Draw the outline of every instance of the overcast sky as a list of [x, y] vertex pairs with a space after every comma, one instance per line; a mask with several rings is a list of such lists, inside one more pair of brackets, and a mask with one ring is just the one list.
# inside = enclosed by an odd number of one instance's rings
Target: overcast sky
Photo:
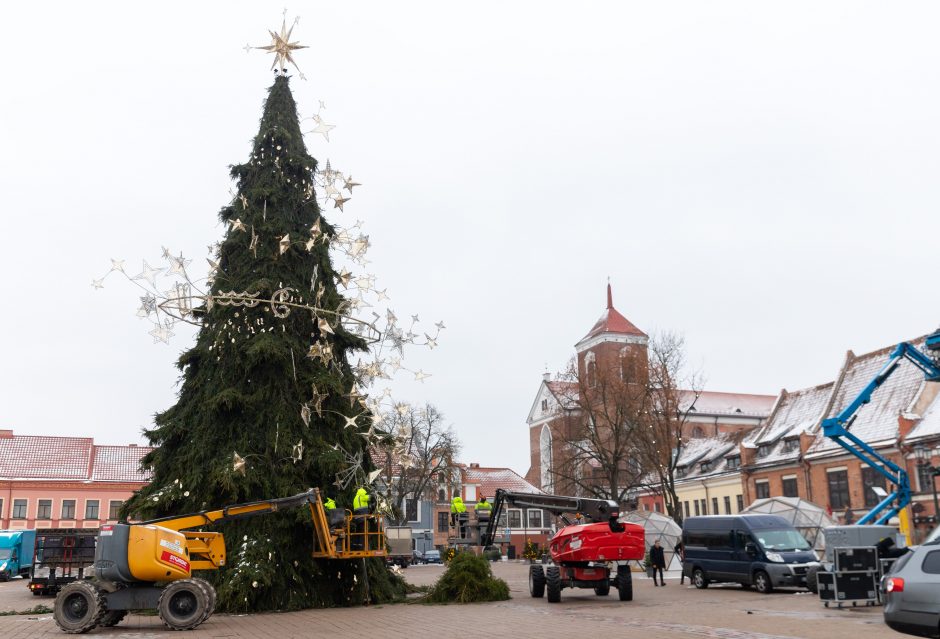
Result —
[[[310, 152], [361, 181], [343, 214], [327, 209], [326, 216], [344, 225], [362, 219], [373, 243], [370, 267], [398, 313], [447, 323], [438, 349], [410, 354], [407, 361], [434, 374], [425, 383], [396, 386], [400, 399], [434, 402], [464, 441], [464, 460], [528, 470], [527, 414], [544, 370], [559, 371], [603, 310], [608, 275], [618, 310], [648, 333], [667, 329], [685, 334], [689, 360], [705, 374], [708, 390], [772, 394], [832, 380], [847, 349], [863, 352], [929, 332], [940, 323], [937, 262], [940, 118], [938, 11], [935, 3], [508, 2], [434, 3], [304, 2], [287, 6], [302, 18], [293, 35], [309, 47], [295, 56], [308, 81], [291, 80], [303, 117], [324, 100], [331, 141], [308, 135]], [[243, 51], [245, 43], [266, 44], [268, 28], [279, 27], [283, 3], [229, 2], [5, 3], [0, 11], [2, 91], [0, 97], [3, 304], [0, 314], [0, 426], [22, 434], [87, 435], [102, 443], [135, 443], [153, 415], [176, 401], [176, 357], [192, 340], [181, 332], [169, 346], [154, 343], [136, 314], [137, 292], [129, 283], [109, 278], [101, 291], [89, 285], [120, 257], [137, 273], [143, 259], [156, 263], [163, 245], [202, 262], [208, 245], [224, 235], [216, 213], [229, 199], [228, 165], [246, 161], [271, 76], [266, 53]]]

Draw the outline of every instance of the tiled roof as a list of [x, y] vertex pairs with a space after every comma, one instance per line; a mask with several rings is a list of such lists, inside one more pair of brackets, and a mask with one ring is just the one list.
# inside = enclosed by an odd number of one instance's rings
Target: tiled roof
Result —
[[[897, 369], [873, 394], [870, 402], [858, 409], [850, 430], [856, 436], [870, 445], [894, 441], [899, 436], [898, 417], [909, 408], [923, 384], [924, 374], [904, 358], [899, 364]], [[832, 407], [827, 417], [833, 417], [843, 410], [874, 377], [886, 363], [893, 346], [859, 356], [849, 354], [837, 389]], [[837, 443], [821, 435], [807, 453], [811, 455], [841, 449]], [[924, 339], [913, 341], [915, 347], [922, 348]]]
[[[678, 481], [695, 478], [707, 477], [721, 474], [729, 471], [726, 460], [738, 449], [738, 445], [744, 433], [738, 432], [734, 433], [724, 433], [715, 437], [690, 439], [683, 447], [677, 466], [686, 471]], [[701, 467], [702, 462], [710, 462], [711, 466], [708, 471], [702, 472]]]
[[152, 449], [148, 447], [114, 446], [96, 446], [91, 438], [42, 436], [13, 436], [0, 437], [0, 479], [23, 479], [77, 481], [117, 481], [136, 482], [147, 481], [148, 477], [139, 473], [139, 459]]
[[777, 396], [709, 391], [702, 391], [696, 401], [693, 391], [679, 391], [682, 393], [681, 404], [684, 410], [694, 401], [694, 412], [699, 414], [722, 415], [736, 415], [746, 417], [764, 417], [769, 416]]
[[508, 468], [500, 468], [467, 466], [463, 468], [464, 482], [478, 485], [477, 496], [484, 495], [491, 501], [497, 489], [501, 489], [513, 492], [541, 493], [542, 491], [528, 482], [516, 472]]
[[149, 447], [100, 445], [95, 447], [94, 458], [91, 479], [95, 481], [149, 481], [149, 474], [141, 470], [140, 465], [141, 459], [151, 450]]
[[611, 287], [608, 283], [607, 292], [607, 308], [589, 332], [579, 343], [604, 333], [627, 334], [645, 338], [648, 336], [628, 320], [613, 307]]
[[830, 383], [791, 392], [784, 391], [774, 411], [765, 425], [749, 434], [745, 439], [746, 445], [761, 446], [770, 446], [768, 453], [757, 459], [757, 464], [766, 464], [794, 460], [798, 458], [800, 453], [799, 448], [788, 451], [782, 441], [799, 435], [803, 431], [814, 432], [821, 420], [828, 404], [834, 384]]

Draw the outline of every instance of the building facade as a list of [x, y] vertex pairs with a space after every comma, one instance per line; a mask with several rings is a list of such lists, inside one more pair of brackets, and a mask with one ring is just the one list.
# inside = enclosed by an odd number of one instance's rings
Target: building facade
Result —
[[117, 521], [119, 508], [134, 492], [148, 483], [149, 477], [140, 470], [140, 460], [151, 448], [134, 445], [120, 446], [98, 445], [90, 438], [13, 435], [13, 430], [0, 430], [0, 529], [69, 528], [93, 528]]

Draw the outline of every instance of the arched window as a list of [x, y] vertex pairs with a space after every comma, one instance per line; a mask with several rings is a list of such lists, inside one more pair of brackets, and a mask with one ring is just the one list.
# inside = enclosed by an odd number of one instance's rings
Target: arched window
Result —
[[619, 353], [620, 373], [621, 381], [629, 381], [635, 377], [634, 362], [629, 347], [622, 347]]
[[585, 361], [586, 383], [588, 387], [594, 387], [597, 381], [596, 360], [593, 350], [585, 355]]
[[553, 478], [552, 474], [553, 456], [552, 435], [550, 429], [547, 424], [543, 426], [540, 436], [540, 481], [542, 490], [549, 493], [553, 492]]
[[692, 430], [691, 437], [696, 439], [705, 437], [703, 429], [699, 426], [695, 426]]

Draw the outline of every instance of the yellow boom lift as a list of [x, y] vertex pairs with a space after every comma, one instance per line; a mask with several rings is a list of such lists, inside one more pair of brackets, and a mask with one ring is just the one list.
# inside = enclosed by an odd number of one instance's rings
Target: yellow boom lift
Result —
[[97, 626], [114, 626], [122, 620], [129, 610], [155, 609], [166, 626], [173, 630], [189, 630], [199, 625], [213, 613], [217, 593], [209, 582], [192, 576], [192, 571], [217, 569], [226, 563], [226, 550], [222, 533], [205, 531], [200, 528], [219, 522], [267, 514], [295, 507], [309, 506], [314, 529], [312, 557], [344, 560], [386, 556], [382, 516], [369, 513], [357, 514], [341, 509], [325, 510], [318, 488], [294, 496], [228, 506], [220, 509], [133, 523], [121, 523], [102, 526], [98, 534], [92, 578], [67, 584], [58, 594], [55, 601], [54, 617], [58, 626], [69, 634], [85, 633]]

